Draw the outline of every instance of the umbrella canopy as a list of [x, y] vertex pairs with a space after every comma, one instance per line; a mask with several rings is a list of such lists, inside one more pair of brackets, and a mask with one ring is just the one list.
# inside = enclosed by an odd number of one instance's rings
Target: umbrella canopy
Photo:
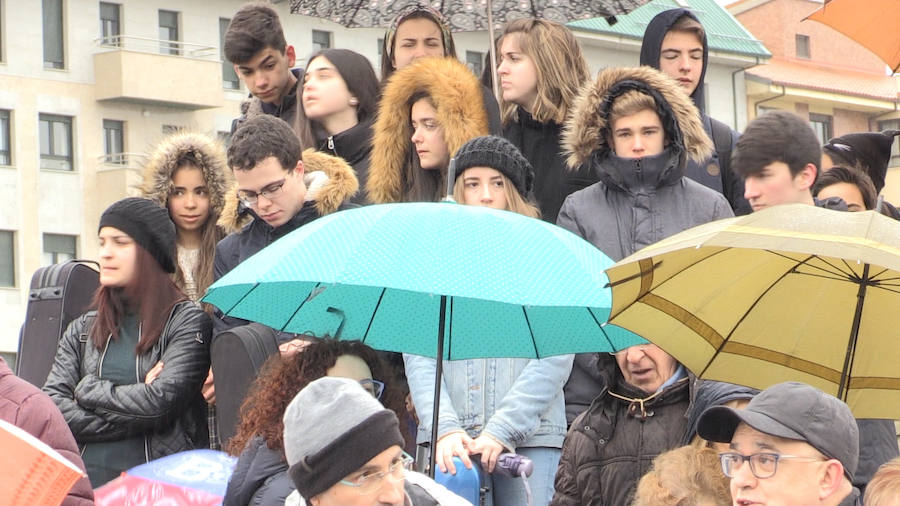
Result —
[[806, 18], [823, 23], [852, 39], [876, 54], [896, 73], [900, 68], [900, 36], [896, 29], [900, 24], [900, 3], [896, 0], [867, 0], [863, 2], [856, 0], [826, 0], [824, 6]]
[[761, 389], [783, 381], [802, 381], [843, 399], [859, 418], [900, 418], [900, 341], [895, 337], [900, 322], [900, 223], [874, 212], [847, 213], [798, 204], [777, 206], [743, 217], [718, 221], [685, 231], [638, 252], [609, 269], [614, 302], [610, 321], [640, 334], [663, 348], [699, 377], [745, 385]]
[[538, 358], [567, 353], [613, 351], [638, 339], [621, 329], [603, 332], [611, 302], [604, 269], [614, 263], [588, 242], [561, 228], [510, 212], [446, 203], [371, 205], [325, 216], [280, 239], [246, 261], [211, 286], [204, 299], [230, 316], [255, 321], [282, 331], [361, 340], [376, 349], [436, 357], [442, 296], [446, 296], [443, 357], [449, 359], [496, 357]]

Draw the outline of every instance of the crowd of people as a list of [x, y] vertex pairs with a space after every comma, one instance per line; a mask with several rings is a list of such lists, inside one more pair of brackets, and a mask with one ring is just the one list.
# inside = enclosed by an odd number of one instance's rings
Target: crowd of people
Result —
[[[740, 134], [705, 113], [704, 85], [709, 50], [704, 27], [689, 9], [663, 11], [649, 23], [635, 68], [605, 68], [593, 79], [575, 36], [563, 25], [539, 18], [510, 21], [495, 40], [499, 96], [493, 97], [491, 68], [478, 77], [456, 59], [453, 35], [439, 12], [419, 5], [399, 14], [384, 36], [380, 80], [367, 58], [347, 49], [325, 49], [310, 56], [302, 70], [270, 4], [247, 3], [230, 19], [223, 50], [249, 91], [226, 148], [201, 133], [178, 133], [159, 144], [146, 165], [141, 194], [112, 203], [99, 220], [100, 282], [92, 310], [74, 321], [62, 336], [43, 394], [14, 377], [0, 358], [0, 416], [18, 421], [51, 442], [88, 473], [63, 504], [91, 504], [91, 491], [138, 464], [192, 448], [221, 448], [238, 458], [224, 501], [224, 505], [451, 505], [468, 503], [411, 468], [419, 446], [432, 450], [441, 473], [481, 466], [485, 505], [590, 505], [851, 504], [900, 505], [900, 457], [893, 420], [856, 420], [845, 403], [806, 384], [782, 383], [761, 392], [738, 385], [700, 380], [664, 350], [649, 342], [609, 354], [587, 353], [530, 360], [505, 358], [444, 362], [436, 442], [431, 440], [436, 359], [376, 351], [360, 343], [278, 333], [279, 348], [255, 379], [243, 403], [235, 436], [226, 441], [218, 436], [215, 381], [210, 364], [210, 345], [219, 333], [247, 324], [199, 301], [213, 282], [281, 237], [325, 215], [353, 207], [392, 202], [434, 202], [450, 196], [461, 205], [485, 206], [555, 223], [585, 239], [614, 260], [696, 225], [789, 203], [816, 205], [842, 212], [876, 210], [900, 220], [900, 213], [880, 197], [895, 132], [847, 134], [821, 146], [806, 120], [788, 111], [771, 111], [755, 119]], [[505, 451], [525, 455], [535, 466], [529, 482], [492, 472]]]

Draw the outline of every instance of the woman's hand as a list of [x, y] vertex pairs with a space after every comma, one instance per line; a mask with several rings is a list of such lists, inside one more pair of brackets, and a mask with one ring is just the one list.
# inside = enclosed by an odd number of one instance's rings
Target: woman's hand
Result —
[[159, 375], [162, 371], [164, 365], [162, 361], [159, 361], [148, 371], [145, 377], [145, 384], [151, 384]]
[[311, 343], [307, 340], [298, 339], [294, 339], [283, 343], [279, 345], [280, 352], [283, 357], [287, 357], [292, 355], [303, 349]]
[[201, 391], [204, 398], [208, 404], [215, 404], [215, 388], [213, 374], [212, 370], [210, 367], [207, 377], [202, 386]]
[[453, 463], [453, 456], [460, 456], [466, 468], [471, 469], [472, 465], [469, 456], [470, 451], [466, 448], [474, 441], [463, 431], [448, 433], [438, 440], [435, 450], [435, 461], [442, 473], [447, 473], [449, 468], [449, 474], [456, 475], [456, 469]]
[[490, 473], [493, 472], [499, 456], [505, 449], [503, 445], [491, 437], [485, 434], [481, 434], [471, 442], [468, 446], [469, 453], [474, 454], [481, 454], [481, 461], [483, 469]]

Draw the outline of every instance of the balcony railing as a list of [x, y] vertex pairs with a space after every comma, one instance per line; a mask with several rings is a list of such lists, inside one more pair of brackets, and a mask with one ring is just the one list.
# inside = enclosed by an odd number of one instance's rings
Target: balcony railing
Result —
[[129, 169], [138, 169], [143, 167], [148, 155], [141, 153], [124, 152], [120, 153], [105, 154], [97, 157], [99, 166], [98, 170], [102, 171], [106, 170]]
[[179, 41], [165, 40], [125, 35], [114, 35], [95, 39], [95, 43], [102, 48], [123, 50], [155, 54], [171, 55], [215, 61], [219, 61], [219, 49], [215, 47]]

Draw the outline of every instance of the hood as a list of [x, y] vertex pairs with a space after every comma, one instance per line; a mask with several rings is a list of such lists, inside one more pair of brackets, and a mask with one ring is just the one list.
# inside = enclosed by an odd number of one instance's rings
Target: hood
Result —
[[749, 400], [759, 393], [757, 389], [729, 383], [709, 380], [696, 381], [692, 394], [691, 404], [687, 411], [688, 424], [682, 444], [689, 445], [697, 434], [697, 428], [700, 417], [704, 411], [711, 407], [724, 405], [730, 401], [739, 400]]
[[373, 132], [373, 143], [367, 185], [368, 199], [375, 203], [397, 202], [403, 198], [404, 182], [412, 147], [412, 131], [410, 119], [411, 105], [409, 101], [417, 92], [426, 92], [431, 96], [437, 110], [437, 118], [444, 131], [444, 137], [452, 157], [465, 142], [473, 138], [488, 134], [488, 122], [483, 99], [481, 85], [475, 75], [463, 64], [454, 58], [424, 58], [394, 73], [385, 86]]
[[[640, 65], [649, 66], [659, 70], [660, 53], [661, 47], [664, 38], [674, 23], [684, 16], [691, 18], [699, 23], [699, 19], [690, 10], [681, 8], [662, 11], [652, 19], [645, 30], [640, 55]], [[703, 50], [703, 68], [700, 75], [697, 87], [691, 95], [692, 100], [700, 112], [704, 112], [705, 102], [703, 87], [708, 59], [708, 45], [705, 30], [702, 42]]]
[[[337, 211], [341, 204], [348, 200], [357, 193], [359, 186], [356, 176], [351, 166], [341, 158], [318, 152], [313, 149], [306, 149], [302, 155], [304, 167], [304, 181], [307, 187], [306, 201], [315, 201], [315, 207], [320, 216]], [[229, 233], [238, 231], [254, 218], [252, 212], [241, 205], [237, 195], [237, 183], [234, 182], [225, 197], [225, 205], [218, 224]]]
[[158, 144], [143, 168], [143, 179], [140, 189], [143, 196], [158, 203], [161, 207], [166, 207], [168, 198], [173, 188], [172, 177], [176, 169], [186, 162], [196, 165], [201, 171], [206, 182], [213, 214], [220, 216], [224, 206], [226, 193], [231, 184], [231, 173], [226, 164], [225, 149], [223, 145], [205, 135], [196, 133], [178, 133], [167, 137]]
[[[657, 104], [657, 112], [661, 117], [668, 144], [683, 152], [691, 159], [700, 162], [712, 155], [713, 145], [703, 127], [699, 112], [690, 99], [673, 79], [647, 66], [635, 68], [608, 68], [600, 72], [596, 80], [583, 86], [565, 126], [562, 138], [563, 149], [568, 155], [567, 163], [572, 169], [590, 161], [592, 153], [600, 150], [600, 160], [611, 151], [607, 141], [608, 127], [608, 109], [613, 99], [629, 89], [636, 89], [653, 96]], [[682, 154], [681, 166], [687, 162]]]

